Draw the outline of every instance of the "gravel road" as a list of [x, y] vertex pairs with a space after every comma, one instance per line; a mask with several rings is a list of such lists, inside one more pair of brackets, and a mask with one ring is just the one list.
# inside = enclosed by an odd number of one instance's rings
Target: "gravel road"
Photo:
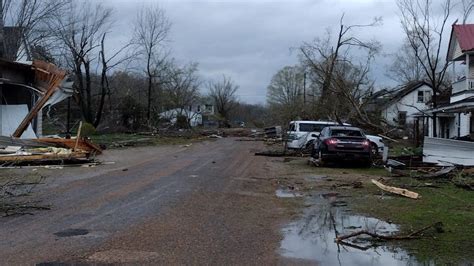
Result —
[[[264, 147], [261, 142], [239, 142], [231, 138], [215, 140], [198, 143], [188, 147], [180, 146], [146, 147], [107, 151], [99, 159], [116, 163], [92, 168], [36, 169], [35, 173], [47, 176], [46, 183], [35, 196], [46, 204], [51, 204], [53, 210], [37, 212], [33, 215], [0, 218], [0, 260], [2, 264], [30, 264], [52, 262], [88, 263], [177, 264], [273, 264], [281, 262], [278, 253], [281, 223], [288, 217], [274, 194], [274, 178], [278, 173], [278, 167], [273, 166], [270, 158], [252, 156], [255, 151]], [[19, 169], [14, 174], [25, 173], [33, 169]]]

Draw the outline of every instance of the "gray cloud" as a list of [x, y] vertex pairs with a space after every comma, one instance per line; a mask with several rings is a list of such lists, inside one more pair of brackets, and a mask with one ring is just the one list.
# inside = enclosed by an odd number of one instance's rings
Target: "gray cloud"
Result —
[[[319, 36], [323, 36], [328, 28], [336, 32], [341, 14], [345, 13], [345, 24], [368, 23], [374, 17], [383, 16], [383, 26], [358, 31], [360, 38], [378, 40], [383, 44], [383, 54], [394, 53], [400, 46], [404, 38], [399, 22], [396, 5], [393, 0], [297, 0], [289, 1], [229, 0], [187, 1], [183, 0], [153, 1], [115, 1], [109, 0], [105, 3], [115, 7], [118, 21], [114, 31], [114, 43], [120, 43], [131, 34], [131, 26], [136, 9], [143, 4], [159, 4], [166, 12], [172, 23], [169, 45], [173, 56], [182, 64], [192, 61], [199, 63], [200, 74], [206, 79], [217, 79], [223, 74], [230, 76], [240, 87], [238, 93], [241, 100], [252, 103], [265, 103], [266, 88], [273, 74], [285, 65], [297, 64], [297, 54], [289, 49], [299, 46], [303, 41], [310, 41]], [[392, 85], [393, 84], [385, 75], [386, 66], [391, 62], [388, 56], [380, 56], [376, 61], [373, 74], [378, 86]]]

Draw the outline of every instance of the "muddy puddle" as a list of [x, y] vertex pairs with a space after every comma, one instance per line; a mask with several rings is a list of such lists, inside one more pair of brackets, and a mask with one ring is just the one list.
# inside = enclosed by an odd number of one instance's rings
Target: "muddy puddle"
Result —
[[275, 191], [275, 195], [280, 198], [289, 198], [302, 197], [303, 195], [303, 194], [297, 191], [289, 189], [280, 188]]
[[398, 232], [398, 226], [373, 218], [353, 214], [348, 207], [349, 198], [340, 197], [336, 192], [326, 194], [316, 195], [307, 198], [306, 207], [301, 218], [289, 224], [282, 229], [283, 238], [280, 247], [280, 253], [283, 257], [312, 262], [319, 265], [417, 265], [416, 260], [405, 251], [399, 248], [390, 245], [386, 242], [374, 242], [370, 239], [361, 237], [352, 239], [345, 245], [339, 245], [334, 242], [336, 234], [343, 235], [360, 230], [366, 230], [375, 231], [380, 234], [390, 234]]

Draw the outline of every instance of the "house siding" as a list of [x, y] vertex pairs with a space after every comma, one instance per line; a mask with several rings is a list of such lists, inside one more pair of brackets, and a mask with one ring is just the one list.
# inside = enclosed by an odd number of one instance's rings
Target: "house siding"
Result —
[[399, 112], [406, 112], [407, 116], [406, 123], [409, 124], [413, 123], [415, 119], [414, 114], [418, 113], [422, 110], [425, 110], [429, 108], [425, 103], [418, 102], [418, 91], [432, 91], [430, 87], [426, 85], [424, 85], [406, 95], [398, 101], [388, 106], [382, 113], [387, 122], [392, 125], [398, 125], [397, 121]]
[[469, 58], [469, 67], [468, 74], [469, 72], [468, 78], [470, 79], [474, 79], [474, 56], [472, 55], [470, 55]]
[[463, 53], [460, 46], [458, 41], [454, 37], [455, 43], [455, 47], [453, 57], [454, 59], [459, 57], [463, 55]]

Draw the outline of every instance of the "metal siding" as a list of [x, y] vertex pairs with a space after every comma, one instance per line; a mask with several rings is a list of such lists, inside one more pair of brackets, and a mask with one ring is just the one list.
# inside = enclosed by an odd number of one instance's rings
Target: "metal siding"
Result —
[[470, 51], [474, 50], [474, 24], [465, 24], [461, 25], [453, 25], [453, 29], [456, 35], [456, 37], [461, 48], [462, 52]]
[[448, 165], [449, 163], [465, 165], [474, 165], [474, 142], [463, 141], [447, 139], [425, 137], [423, 148], [423, 162], [436, 163], [443, 165]]

